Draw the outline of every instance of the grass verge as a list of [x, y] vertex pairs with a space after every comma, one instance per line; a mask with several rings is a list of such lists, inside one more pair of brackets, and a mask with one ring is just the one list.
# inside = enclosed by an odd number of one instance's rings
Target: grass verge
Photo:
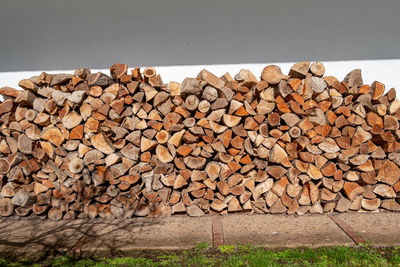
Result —
[[102, 266], [162, 266], [400, 266], [400, 248], [373, 248], [369, 246], [353, 247], [327, 247], [312, 249], [308, 248], [300, 249], [298, 248], [294, 249], [274, 250], [251, 246], [231, 246], [225, 245], [221, 246], [216, 249], [212, 248], [206, 243], [199, 243], [196, 247], [190, 250], [170, 251], [136, 251], [129, 253], [131, 255], [116, 253], [104, 256], [95, 255], [82, 257], [69, 257], [61, 255], [47, 256], [35, 259], [27, 257], [23, 258], [7, 257], [0, 257], [0, 266], [82, 266], [80, 267], [93, 266], [99, 267]]

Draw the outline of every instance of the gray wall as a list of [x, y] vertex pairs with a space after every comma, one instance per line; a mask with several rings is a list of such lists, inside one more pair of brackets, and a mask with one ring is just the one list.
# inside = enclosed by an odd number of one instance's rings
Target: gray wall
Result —
[[169, 65], [279, 62], [310, 60], [335, 60], [400, 58], [400, 0], [276, 0], [272, 1], [252, 0], [162, 0], [144, 0], [140, 1], [120, 0], [0, 0], [0, 71], [71, 69], [81, 66], [96, 68], [104, 68], [115, 62], [123, 62], [131, 65]]

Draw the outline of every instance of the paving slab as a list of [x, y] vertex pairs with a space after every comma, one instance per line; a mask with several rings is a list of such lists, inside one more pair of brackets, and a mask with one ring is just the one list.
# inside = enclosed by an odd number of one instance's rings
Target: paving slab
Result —
[[37, 219], [0, 219], [0, 251], [5, 252], [9, 251], [22, 253], [26, 253], [49, 250], [58, 251], [69, 251], [91, 226], [91, 222], [87, 220], [59, 221], [53, 221]]
[[208, 216], [204, 217], [192, 218], [185, 216], [174, 216], [166, 218], [138, 218], [127, 220], [117, 220], [109, 222], [102, 220], [98, 220], [76, 247], [82, 251], [86, 251], [117, 250], [126, 251], [138, 249], [180, 249], [191, 248], [201, 242], [205, 242], [212, 243], [211, 217]]
[[[256, 214], [234, 214], [221, 216], [205, 216], [197, 218], [192, 218], [185, 216], [175, 216], [163, 218], [139, 218], [109, 221], [102, 219], [89, 220], [79, 219], [71, 221], [55, 221], [36, 219], [26, 219], [14, 218], [0, 219], [0, 252], [27, 253], [48, 251], [73, 252], [129, 251], [140, 249], [185, 249], [194, 247], [198, 242], [218, 243], [231, 245], [236, 244], [250, 244], [268, 247], [315, 247], [339, 245], [351, 246], [356, 245], [341, 228], [331, 219], [326, 214], [297, 216]], [[354, 233], [377, 246], [400, 246], [400, 213], [346, 213], [333, 215], [340, 218], [349, 226]], [[222, 239], [217, 240], [216, 236]]]
[[365, 241], [377, 246], [400, 246], [400, 213], [388, 212], [382, 212], [376, 213], [370, 212], [362, 213], [356, 212], [358, 213], [345, 213], [338, 215], [341, 218], [351, 227], [355, 230], [354, 231], [365, 239]]
[[355, 244], [327, 215], [306, 215], [302, 216], [280, 215], [263, 215], [265, 214], [255, 215], [250, 214], [248, 215], [227, 215], [222, 217], [223, 235], [225, 244], [250, 244], [268, 247], [315, 247], [339, 245], [344, 245], [349, 246]]

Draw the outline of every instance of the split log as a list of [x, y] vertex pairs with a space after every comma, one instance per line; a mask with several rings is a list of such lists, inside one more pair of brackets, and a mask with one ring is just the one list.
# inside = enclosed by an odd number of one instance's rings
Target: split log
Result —
[[174, 159], [167, 148], [161, 145], [157, 145], [156, 149], [156, 153], [158, 160], [159, 160], [164, 163], [166, 163], [170, 162]]
[[291, 68], [289, 74], [292, 78], [297, 78], [301, 79], [305, 78], [305, 77], [309, 70], [309, 66], [310, 62], [298, 62], [300, 63], [295, 63]]
[[265, 67], [262, 72], [261, 77], [262, 80], [267, 82], [269, 84], [273, 84], [271, 85], [277, 84], [283, 79], [284, 79], [288, 78], [286, 76], [282, 74], [280, 67], [279, 67], [275, 65], [270, 65], [266, 67]]
[[36, 202], [36, 197], [25, 190], [24, 189], [20, 189], [11, 200], [11, 202], [12, 204], [17, 206], [24, 207], [31, 205]]
[[324, 65], [320, 62], [315, 62], [311, 64], [310, 68], [310, 72], [314, 75], [318, 77], [322, 77], [325, 73], [325, 69]]
[[111, 142], [104, 134], [105, 133], [99, 133], [91, 138], [91, 142], [94, 147], [100, 151], [106, 154], [111, 154], [115, 152], [115, 150]]
[[0, 216], [5, 217], [11, 216], [13, 214], [14, 210], [14, 206], [10, 198], [1, 198], [0, 201]]

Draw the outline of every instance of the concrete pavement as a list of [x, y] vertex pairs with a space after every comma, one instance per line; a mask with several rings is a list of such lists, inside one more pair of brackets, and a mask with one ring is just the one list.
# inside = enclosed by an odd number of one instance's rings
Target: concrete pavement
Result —
[[164, 218], [139, 218], [109, 221], [101, 219], [89, 220], [58, 221], [24, 218], [4, 218], [0, 220], [0, 251], [16, 253], [32, 253], [49, 251], [72, 252], [130, 251], [140, 249], [185, 249], [190, 248], [201, 242], [207, 242], [216, 246], [223, 244], [251, 244], [273, 248], [282, 247], [314, 247], [340, 245], [349, 246], [355, 245], [361, 240], [377, 246], [400, 246], [400, 213], [356, 213], [307, 215], [299, 216], [277, 215], [240, 214], [218, 216], [206, 216], [198, 218], [192, 218], [185, 216], [175, 216]]

